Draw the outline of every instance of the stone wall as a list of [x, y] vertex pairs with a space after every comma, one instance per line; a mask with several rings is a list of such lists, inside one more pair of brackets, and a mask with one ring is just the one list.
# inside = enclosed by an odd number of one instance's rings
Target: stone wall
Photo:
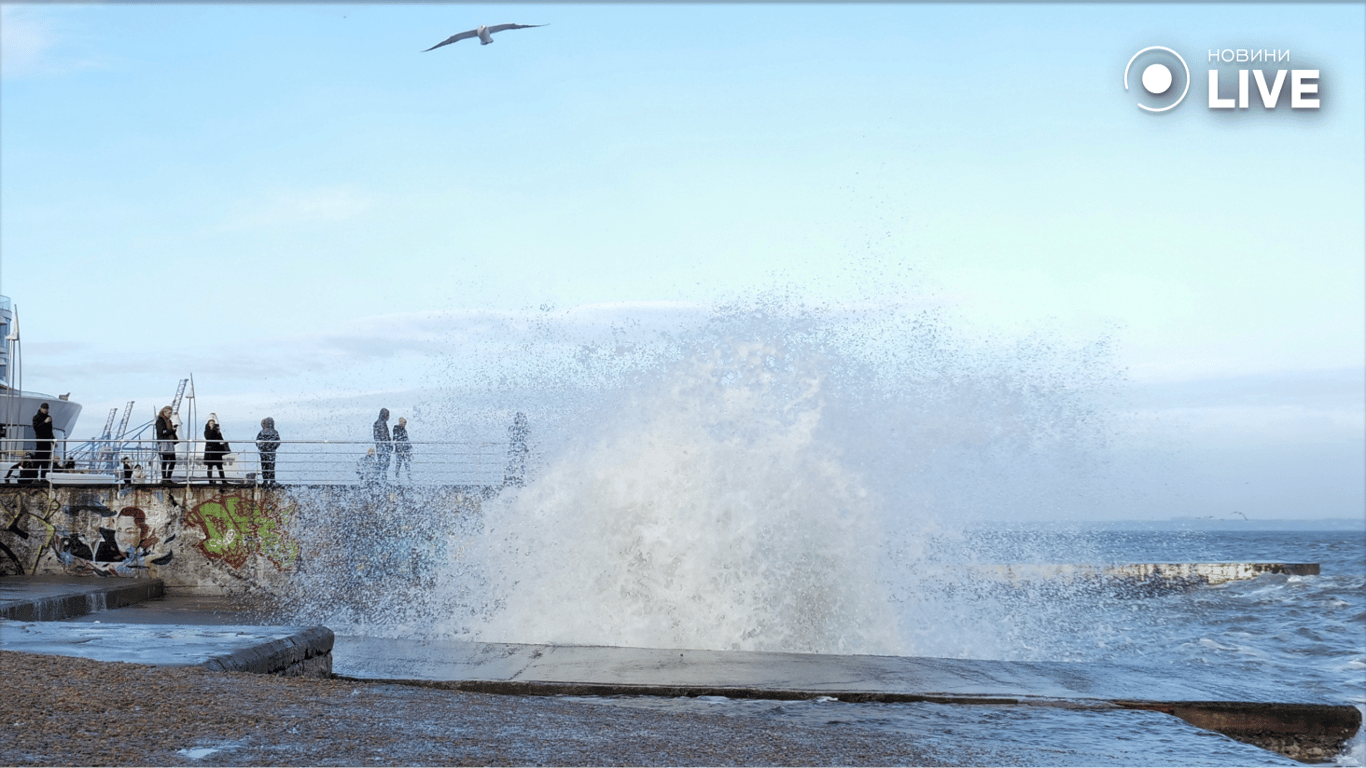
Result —
[[105, 486], [0, 487], [0, 576], [59, 574], [107, 578], [161, 578], [167, 589], [207, 594], [244, 594], [284, 597], [310, 561], [327, 562], [363, 549], [361, 571], [371, 559], [391, 570], [399, 559], [405, 568], [430, 567], [430, 545], [456, 517], [478, 514], [483, 489], [466, 487], [422, 487], [294, 486], [288, 487], [111, 485]]

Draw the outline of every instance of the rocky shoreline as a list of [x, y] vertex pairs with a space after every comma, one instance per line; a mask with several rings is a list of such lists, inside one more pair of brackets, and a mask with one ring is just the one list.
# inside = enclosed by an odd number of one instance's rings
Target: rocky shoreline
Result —
[[66, 766], [413, 765], [941, 765], [918, 750], [912, 738], [852, 727], [818, 729], [739, 716], [635, 711], [581, 699], [468, 693], [377, 682], [281, 677], [207, 670], [199, 667], [162, 667], [0, 651], [0, 719], [7, 733], [0, 743], [0, 765]]

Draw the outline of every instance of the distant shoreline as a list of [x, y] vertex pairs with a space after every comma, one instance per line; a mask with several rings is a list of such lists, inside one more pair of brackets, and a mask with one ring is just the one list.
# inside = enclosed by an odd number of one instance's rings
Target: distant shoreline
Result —
[[1276, 531], [1303, 532], [1358, 532], [1366, 535], [1366, 515], [1361, 518], [1272, 519], [1218, 519], [1195, 517], [1177, 517], [1159, 520], [1080, 521], [1076, 520], [998, 521], [970, 525], [969, 529], [1015, 529], [1038, 530], [1043, 529], [1064, 530], [1068, 529], [1132, 531], [1215, 531], [1226, 532], [1249, 531], [1269, 532]]

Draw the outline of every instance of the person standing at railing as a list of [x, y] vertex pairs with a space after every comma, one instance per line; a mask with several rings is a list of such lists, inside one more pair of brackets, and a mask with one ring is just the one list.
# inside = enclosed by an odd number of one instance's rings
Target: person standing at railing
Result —
[[375, 448], [368, 448], [366, 454], [358, 462], [356, 470], [362, 485], [367, 488], [373, 488], [379, 484], [379, 465]]
[[276, 452], [280, 445], [280, 437], [272, 417], [266, 417], [261, 420], [261, 430], [256, 437], [260, 460], [262, 485], [269, 487], [276, 485], [275, 478]]
[[172, 408], [168, 405], [163, 407], [159, 413], [155, 426], [161, 463], [162, 480], [163, 484], [169, 484], [176, 465], [176, 443], [178, 439]]
[[376, 471], [379, 481], [387, 481], [387, 473], [391, 459], [392, 445], [388, 424], [389, 412], [387, 408], [381, 408], [378, 419], [373, 424], [373, 435], [375, 443], [375, 451]]
[[131, 485], [134, 472], [134, 468], [129, 457], [124, 455], [121, 460], [122, 476], [124, 485]]
[[217, 467], [220, 478], [220, 483], [226, 485], [226, 477], [223, 465], [224, 457], [231, 449], [224, 439], [215, 413], [211, 413], [204, 429], [205, 446], [204, 451], [204, 462], [208, 481], [210, 485], [214, 484], [212, 475], [214, 466]]
[[510, 485], [520, 487], [524, 486], [529, 449], [527, 442], [529, 431], [528, 421], [525, 413], [519, 412], [515, 414], [513, 423], [509, 428], [509, 442], [508, 459], [504, 481], [505, 486]]
[[406, 471], [407, 479], [411, 484], [411, 458], [412, 448], [406, 428], [406, 418], [400, 417], [392, 432], [395, 459], [394, 470], [395, 483], [399, 480], [400, 472]]
[[42, 403], [33, 418], [32, 423], [36, 439], [34, 459], [37, 465], [39, 481], [44, 479], [49, 472], [54, 442], [55, 438], [52, 419], [49, 413], [49, 403]]

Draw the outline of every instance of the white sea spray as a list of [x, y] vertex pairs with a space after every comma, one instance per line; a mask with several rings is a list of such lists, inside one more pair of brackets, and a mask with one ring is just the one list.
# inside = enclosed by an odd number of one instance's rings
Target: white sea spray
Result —
[[[955, 575], [953, 567], [989, 556], [963, 532], [974, 519], [1025, 515], [1085, 496], [1108, 426], [1102, 404], [1116, 378], [1103, 343], [1068, 344], [1042, 337], [974, 340], [958, 337], [935, 312], [863, 309], [852, 314], [765, 301], [719, 309], [704, 324], [645, 342], [578, 349], [573, 379], [600, 384], [592, 393], [550, 394], [574, 405], [556, 412], [532, 481], [483, 502], [478, 532], [456, 533], [435, 603], [451, 606], [450, 616], [433, 615], [432, 632], [481, 640], [842, 653], [1027, 656], [1032, 624], [1059, 621], [1061, 612], [1020, 611], [978, 590], [970, 610], [955, 604], [976, 587]], [[562, 375], [571, 367], [563, 360], [546, 364]]]

